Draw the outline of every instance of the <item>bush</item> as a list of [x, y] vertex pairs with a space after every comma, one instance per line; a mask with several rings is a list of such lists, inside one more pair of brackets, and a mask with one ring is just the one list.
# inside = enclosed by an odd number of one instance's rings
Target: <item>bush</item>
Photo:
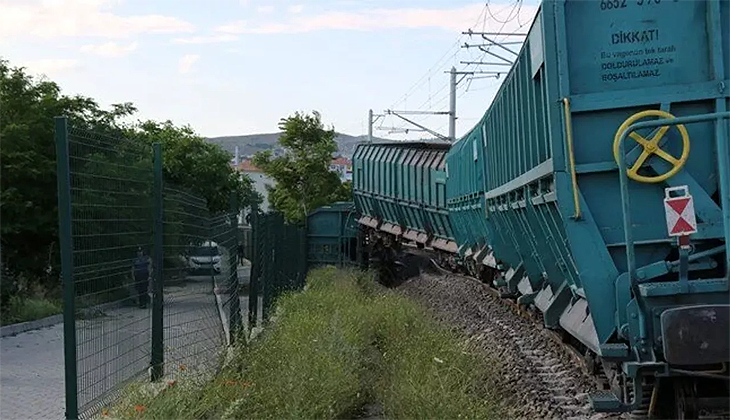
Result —
[[39, 319], [58, 314], [62, 312], [60, 283], [57, 287], [49, 289], [24, 275], [13, 273], [4, 265], [0, 282], [0, 325], [6, 325]]
[[13, 296], [9, 298], [8, 304], [3, 307], [2, 315], [0, 318], [0, 325], [7, 325], [35, 320], [62, 313], [63, 308], [59, 301], [54, 301], [44, 298], [24, 298], [17, 296]]

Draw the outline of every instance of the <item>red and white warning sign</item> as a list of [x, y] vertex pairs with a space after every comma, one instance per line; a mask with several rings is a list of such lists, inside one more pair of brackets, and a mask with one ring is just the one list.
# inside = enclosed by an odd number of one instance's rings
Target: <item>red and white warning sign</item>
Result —
[[683, 186], [665, 188], [665, 198], [664, 200], [667, 228], [669, 236], [683, 236], [698, 232], [692, 196], [689, 193], [687, 185]]

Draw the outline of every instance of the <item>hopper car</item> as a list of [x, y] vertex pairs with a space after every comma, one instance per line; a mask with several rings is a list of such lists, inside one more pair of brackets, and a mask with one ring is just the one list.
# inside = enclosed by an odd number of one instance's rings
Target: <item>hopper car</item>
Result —
[[[730, 145], [730, 0], [546, 0], [541, 3], [524, 42], [506, 78], [480, 121], [454, 144], [426, 142], [374, 143], [359, 145], [353, 157], [353, 194], [359, 222], [371, 254], [389, 262], [408, 241], [433, 252], [441, 263], [480, 278], [506, 298], [539, 311], [546, 327], [561, 332], [572, 345], [584, 352], [586, 364], [605, 384], [589, 397], [595, 411], [618, 412], [645, 409], [677, 418], [695, 418], [704, 407], [727, 406], [730, 353]], [[693, 199], [673, 217], [668, 202], [681, 197]], [[687, 222], [676, 236], [678, 217]]]

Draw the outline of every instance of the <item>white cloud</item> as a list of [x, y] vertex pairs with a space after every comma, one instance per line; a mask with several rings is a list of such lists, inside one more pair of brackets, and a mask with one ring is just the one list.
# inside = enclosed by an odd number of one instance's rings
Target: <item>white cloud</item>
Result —
[[182, 57], [179, 62], [178, 69], [181, 74], [186, 74], [190, 72], [194, 64], [200, 59], [200, 55], [194, 54], [189, 54]]
[[298, 14], [302, 12], [304, 10], [304, 6], [300, 4], [301, 5], [293, 5], [288, 7], [287, 10], [290, 13], [294, 14]]
[[[323, 30], [351, 30], [368, 31], [395, 28], [413, 29], [418, 28], [436, 28], [452, 31], [462, 31], [472, 27], [479, 16], [484, 16], [482, 3], [454, 8], [442, 9], [407, 8], [391, 9], [373, 9], [350, 12], [334, 11], [313, 15], [298, 15], [279, 22], [251, 23], [244, 21], [233, 22], [216, 28], [219, 32], [237, 34], [249, 33], [260, 34], [302, 33]], [[537, 8], [533, 6], [522, 5], [518, 20], [513, 12], [513, 19], [503, 26], [501, 22], [506, 18], [514, 3], [491, 4], [491, 12], [497, 19], [487, 18], [485, 29], [501, 30], [503, 32], [515, 31], [521, 24], [529, 24], [534, 16]]]
[[203, 36], [198, 36], [183, 38], [176, 38], [172, 40], [172, 43], [177, 44], [202, 44], [219, 43], [230, 42], [238, 40], [239, 38], [238, 36], [229, 34], [221, 34], [223, 35]]
[[123, 38], [142, 33], [169, 33], [190, 32], [195, 29], [191, 23], [175, 17], [155, 14], [124, 16], [114, 14], [109, 10], [120, 0], [0, 0], [0, 41], [8, 38], [33, 36], [45, 38], [83, 36], [94, 36], [112, 38]]
[[29, 73], [42, 74], [48, 75], [48, 76], [64, 72], [78, 68], [80, 64], [78, 60], [72, 59], [41, 59], [37, 60], [33, 60], [21, 62], [20, 64], [27, 69]]
[[103, 43], [105, 44], [93, 45], [85, 45], [80, 48], [80, 51], [106, 57], [118, 57], [126, 55], [137, 49], [138, 44], [137, 42], [133, 42], [127, 45], [118, 44], [114, 42]]
[[268, 14], [272, 13], [275, 9], [274, 6], [270, 5], [265, 5], [267, 6], [261, 6], [257, 7], [256, 11], [259, 13], [264, 14]]

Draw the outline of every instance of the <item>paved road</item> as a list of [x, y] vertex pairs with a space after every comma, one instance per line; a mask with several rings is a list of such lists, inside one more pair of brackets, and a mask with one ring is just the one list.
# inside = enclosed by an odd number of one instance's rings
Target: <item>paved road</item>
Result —
[[[150, 358], [150, 310], [133, 307], [123, 307], [104, 311], [104, 316], [77, 322], [79, 389], [79, 403], [82, 407], [88, 404], [104, 404], [106, 395], [123, 383], [139, 375], [145, 376]], [[3, 337], [0, 341], [0, 418], [4, 420], [47, 419], [63, 419], [64, 413], [63, 326], [59, 324], [49, 328], [23, 333], [13, 337]], [[187, 372], [198, 368], [210, 373], [210, 363], [225, 342], [221, 320], [215, 301], [212, 279], [208, 276], [187, 277], [186, 283], [165, 287], [165, 376], [174, 376], [183, 369]], [[247, 319], [247, 295], [240, 298], [243, 320]], [[247, 282], [248, 268], [238, 266], [239, 278]]]
[[51, 419], [58, 420], [64, 418], [64, 405], [63, 334], [62, 323], [52, 327], [20, 334], [16, 336], [2, 338], [0, 344], [0, 418], [4, 420], [30, 420]]

